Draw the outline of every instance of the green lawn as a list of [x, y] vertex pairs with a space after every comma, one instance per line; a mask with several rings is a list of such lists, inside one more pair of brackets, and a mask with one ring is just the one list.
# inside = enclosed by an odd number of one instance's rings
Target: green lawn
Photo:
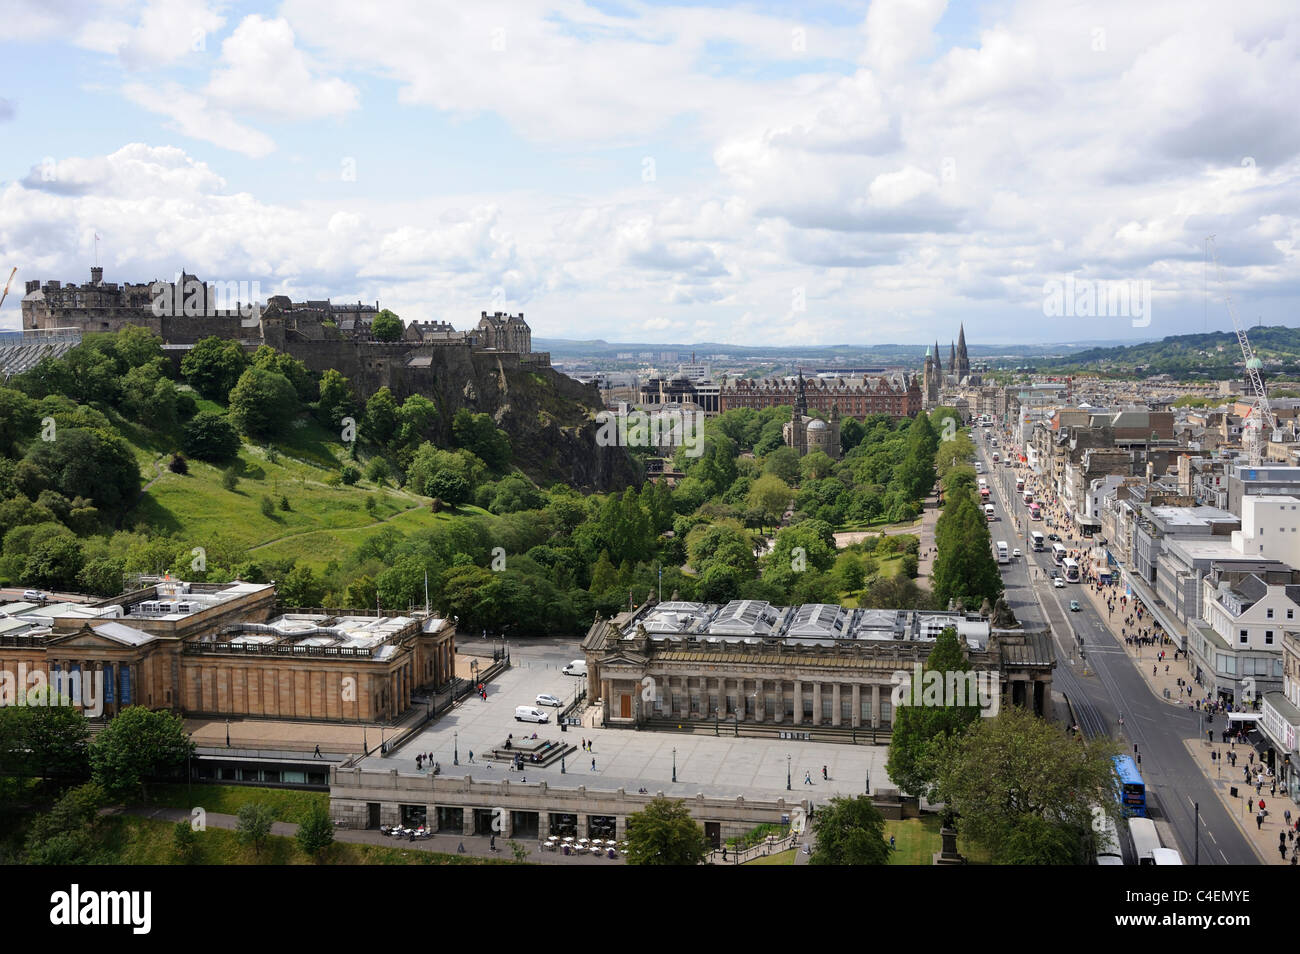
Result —
[[193, 786], [190, 792], [185, 784], [170, 784], [151, 787], [146, 804], [157, 807], [188, 810], [198, 806], [210, 813], [235, 815], [244, 804], [255, 802], [267, 805], [276, 811], [276, 820], [297, 823], [305, 819], [311, 806], [317, 804], [328, 807], [328, 793], [302, 790], [202, 784]]
[[[892, 835], [896, 841], [896, 849], [888, 863], [896, 865], [931, 865], [933, 854], [941, 851], [940, 818], [933, 814], [927, 814], [919, 818], [905, 819], [900, 821], [886, 820], [885, 840]], [[959, 835], [958, 840], [958, 851], [974, 864], [988, 864], [988, 853], [970, 845]]]
[[796, 851], [791, 849], [770, 855], [757, 858], [744, 864], [751, 865], [795, 865]]
[[[174, 823], [132, 816], [116, 816], [105, 820], [105, 834], [102, 841], [106, 855], [113, 863], [129, 865], [178, 864], [172, 849]], [[211, 828], [197, 834], [197, 851], [193, 863], [207, 865], [289, 865], [318, 863], [300, 850], [294, 837], [270, 836], [260, 853], [240, 843], [235, 831]], [[336, 842], [324, 851], [319, 863], [335, 865], [445, 865], [510, 864], [514, 861], [369, 845]]]

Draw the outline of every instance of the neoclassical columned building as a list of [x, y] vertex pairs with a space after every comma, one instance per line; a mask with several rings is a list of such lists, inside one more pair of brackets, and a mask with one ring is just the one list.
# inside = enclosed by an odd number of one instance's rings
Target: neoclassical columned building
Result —
[[1043, 716], [1049, 709], [1055, 655], [1049, 634], [995, 628], [979, 614], [904, 610], [852, 609], [826, 603], [781, 608], [762, 601], [737, 601], [725, 605], [682, 602], [653, 603], [592, 625], [583, 644], [588, 665], [588, 698], [600, 700], [606, 725], [633, 727], [694, 721], [775, 727], [808, 735], [839, 736], [845, 730], [888, 730], [894, 721], [892, 698], [899, 671], [910, 673], [926, 660], [938, 635], [947, 627], [955, 627], [973, 671], [997, 674], [998, 704], [1019, 705]]

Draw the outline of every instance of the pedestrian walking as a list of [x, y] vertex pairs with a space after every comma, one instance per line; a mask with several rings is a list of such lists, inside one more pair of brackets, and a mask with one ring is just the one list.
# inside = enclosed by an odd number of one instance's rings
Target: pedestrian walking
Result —
[[591, 761], [591, 771], [594, 772], [596, 771], [596, 760], [593, 758]]
[[806, 770], [804, 784], [811, 786], [813, 784], [811, 778], [810, 772]]
[[473, 764], [474, 760], [474, 754], [472, 750], [469, 750], [468, 757], [468, 762]]
[[318, 743], [315, 747], [313, 758], [323, 758]]

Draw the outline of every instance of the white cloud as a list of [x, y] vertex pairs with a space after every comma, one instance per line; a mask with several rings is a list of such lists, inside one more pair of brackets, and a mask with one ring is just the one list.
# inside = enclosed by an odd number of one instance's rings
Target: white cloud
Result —
[[354, 87], [340, 79], [319, 75], [319, 71], [302, 51], [296, 48], [293, 30], [285, 19], [267, 20], [254, 15], [246, 17], [222, 44], [221, 67], [214, 71], [205, 91], [213, 103], [235, 112], [248, 111], [279, 120], [296, 120], [338, 116], [358, 108], [360, 96]]
[[167, 83], [161, 88], [133, 82], [124, 87], [123, 91], [127, 98], [141, 107], [169, 118], [168, 126], [188, 136], [255, 158], [266, 156], [275, 149], [274, 141], [264, 133], [240, 123], [228, 112], [213, 108], [204, 97], [186, 90], [174, 83]]

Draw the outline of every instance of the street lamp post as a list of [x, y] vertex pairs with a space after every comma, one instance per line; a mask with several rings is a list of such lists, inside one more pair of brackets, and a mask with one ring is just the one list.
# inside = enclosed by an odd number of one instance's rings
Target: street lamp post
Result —
[[672, 779], [673, 783], [677, 783], [677, 771], [675, 757], [676, 751], [674, 747], [672, 750]]
[[459, 765], [458, 750], [458, 732], [453, 732], [454, 742], [454, 750], [453, 765]]
[[791, 756], [787, 754], [787, 791], [792, 790], [791, 763]]

